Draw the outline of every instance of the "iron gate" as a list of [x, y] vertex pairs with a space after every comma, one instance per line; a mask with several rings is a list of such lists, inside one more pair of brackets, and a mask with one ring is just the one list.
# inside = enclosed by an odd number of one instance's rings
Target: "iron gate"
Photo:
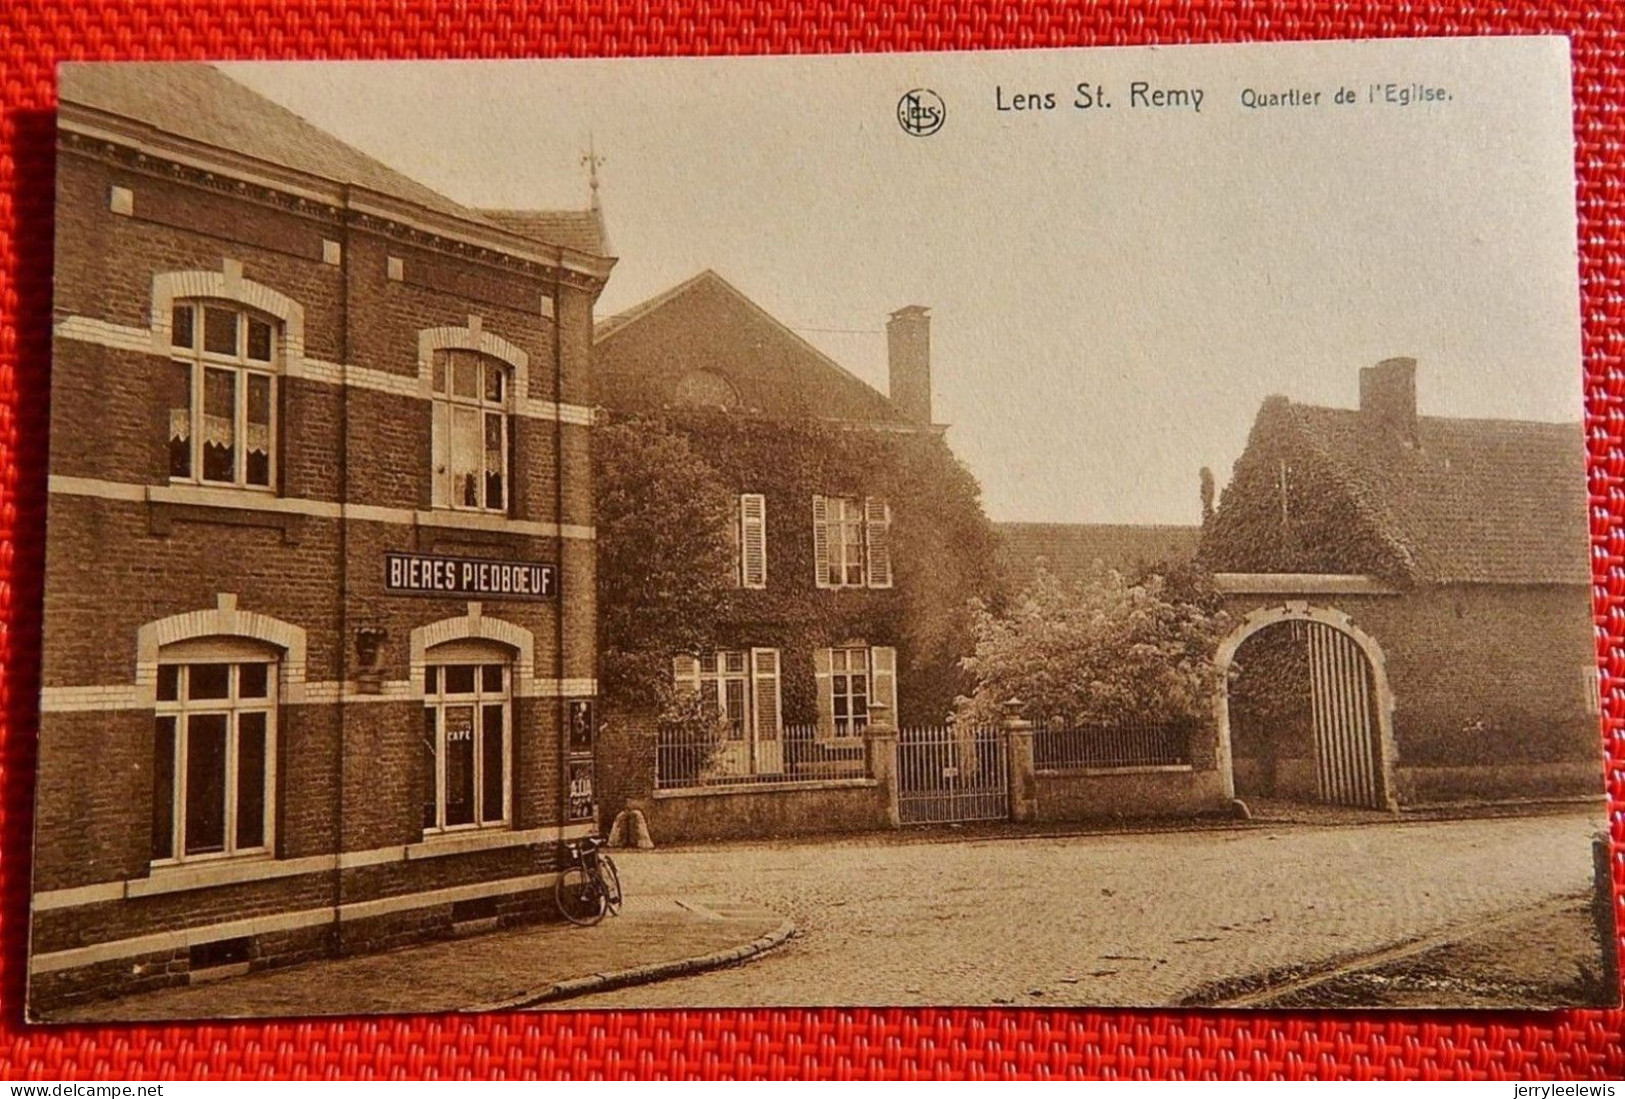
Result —
[[931, 728], [907, 728], [900, 731], [898, 748], [899, 816], [904, 824], [945, 823], [1009, 819], [1008, 762], [1004, 732], [997, 727], [963, 728], [944, 726]]

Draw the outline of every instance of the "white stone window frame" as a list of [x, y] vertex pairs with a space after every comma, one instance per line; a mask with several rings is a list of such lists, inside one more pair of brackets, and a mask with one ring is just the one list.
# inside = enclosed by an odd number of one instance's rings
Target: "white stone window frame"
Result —
[[[413, 629], [409, 635], [409, 669], [412, 697], [427, 706], [430, 700], [425, 690], [425, 672], [430, 665], [475, 661], [441, 660], [445, 656], [478, 650], [506, 650], [510, 669], [508, 680], [509, 703], [507, 716], [505, 802], [508, 810], [506, 823], [478, 829], [463, 825], [449, 830], [425, 829], [425, 842], [445, 842], [473, 831], [492, 831], [513, 826], [514, 771], [513, 754], [516, 736], [515, 703], [518, 699], [535, 697], [535, 642], [533, 632], [514, 623], [484, 615], [480, 602], [470, 602], [464, 615], [440, 620]], [[437, 805], [441, 803], [437, 777]]]
[[[435, 821], [424, 825], [423, 833], [426, 839], [450, 834], [511, 828], [513, 816], [513, 772], [515, 648], [493, 640], [452, 640], [427, 650], [421, 680], [425, 714], [435, 714], [433, 744]], [[448, 823], [448, 749], [446, 713], [461, 706], [471, 709], [471, 822]], [[486, 708], [495, 705], [501, 706], [501, 816], [486, 819], [486, 728], [484, 722]], [[461, 665], [473, 668], [471, 690], [462, 693], [449, 690], [448, 668]], [[490, 666], [500, 669], [500, 684], [494, 689], [485, 686], [484, 671]], [[427, 689], [432, 677], [435, 690]]]
[[[230, 857], [236, 859], [275, 858], [277, 801], [276, 742], [282, 707], [305, 702], [307, 635], [303, 628], [262, 613], [240, 610], [235, 593], [219, 593], [215, 608], [194, 610], [149, 622], [138, 628], [136, 640], [136, 695], [139, 706], [153, 713], [154, 729], [158, 714], [157, 683], [160, 665], [169, 662], [206, 662], [194, 654], [258, 651], [268, 654], [275, 663], [274, 680], [269, 686], [278, 706], [268, 726], [268, 751], [266, 848]], [[154, 871], [170, 871], [184, 864], [223, 860], [226, 856], [215, 854], [153, 861]], [[177, 799], [175, 812], [183, 811], [184, 801]], [[183, 845], [175, 850], [184, 855]]]
[[[192, 346], [171, 345], [170, 361], [188, 371], [189, 406], [186, 410], [189, 474], [170, 473], [171, 483], [274, 493], [277, 485], [279, 416], [278, 401], [280, 324], [276, 319], [233, 303], [214, 299], [179, 299], [173, 303], [173, 311], [192, 310]], [[234, 392], [231, 422], [233, 454], [231, 479], [216, 479], [206, 475], [205, 450], [208, 441], [207, 380], [210, 372], [231, 374]], [[265, 448], [267, 466], [265, 483], [257, 483], [249, 478], [249, 455], [253, 448], [249, 420], [250, 388], [254, 379], [263, 379], [267, 386], [267, 414]], [[236, 351], [230, 355], [206, 349], [206, 317], [209, 312], [223, 312], [232, 316]], [[248, 356], [249, 325], [256, 322], [269, 328], [268, 357], [262, 360]], [[175, 439], [174, 415], [179, 410], [171, 409], [170, 442]]]
[[[279, 681], [279, 652], [263, 642], [229, 637], [209, 637], [176, 643], [159, 651], [159, 676], [165, 667], [178, 668], [176, 699], [155, 701], [154, 720], [175, 719], [173, 734], [170, 856], [151, 859], [153, 869], [210, 862], [270, 857], [275, 848], [276, 835]], [[221, 850], [191, 853], [186, 848], [193, 718], [225, 715], [226, 727], [222, 781], [224, 795]], [[242, 718], [252, 714], [265, 714], [261, 843], [238, 847], [240, 741]], [[222, 699], [190, 699], [189, 683], [194, 667], [212, 664], [228, 665], [228, 694]], [[247, 699], [240, 695], [241, 667], [251, 664], [268, 665], [266, 695]]]
[[[225, 257], [220, 270], [188, 270], [161, 272], [153, 276], [150, 321], [151, 351], [166, 362], [189, 361], [189, 357], [178, 359], [173, 344], [173, 320], [175, 305], [188, 303], [226, 305], [273, 322], [271, 414], [270, 486], [202, 480], [200, 431], [201, 425], [202, 367], [194, 368], [191, 429], [194, 441], [191, 477], [172, 478], [172, 482], [265, 494], [276, 493], [278, 458], [276, 447], [279, 378], [305, 373], [305, 329], [303, 305], [279, 291], [244, 277], [241, 261]], [[202, 348], [202, 312], [194, 318], [194, 346]], [[263, 371], [240, 360], [215, 365]], [[240, 469], [247, 463], [241, 448], [245, 438], [239, 433], [239, 455], [234, 464]], [[246, 339], [245, 322], [239, 321], [239, 330]]]
[[443, 326], [419, 331], [418, 394], [431, 403], [432, 433], [439, 432], [441, 404], [455, 399], [435, 391], [434, 372], [436, 360], [442, 352], [467, 351], [505, 364], [507, 368], [504, 397], [500, 411], [503, 418], [503, 499], [501, 508], [460, 505], [450, 500], [449, 485], [435, 465], [440, 449], [437, 438], [432, 438], [430, 453], [431, 505], [434, 509], [491, 515], [510, 515], [515, 496], [515, 464], [512, 460], [513, 421], [518, 409], [522, 408], [530, 391], [528, 373], [529, 355], [512, 342], [485, 330], [481, 316], [469, 315], [466, 326]]

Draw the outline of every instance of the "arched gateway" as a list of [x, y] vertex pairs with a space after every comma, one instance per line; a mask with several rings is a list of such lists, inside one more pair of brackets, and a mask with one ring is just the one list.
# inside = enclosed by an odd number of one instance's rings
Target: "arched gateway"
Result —
[[1291, 623], [1305, 642], [1313, 745], [1314, 787], [1319, 802], [1397, 811], [1394, 780], [1393, 698], [1380, 645], [1340, 611], [1299, 601], [1288, 601], [1253, 609], [1219, 645], [1214, 658], [1221, 678], [1216, 707], [1219, 759], [1228, 797], [1236, 794], [1231, 718], [1231, 679], [1237, 653], [1249, 639], [1269, 628]]

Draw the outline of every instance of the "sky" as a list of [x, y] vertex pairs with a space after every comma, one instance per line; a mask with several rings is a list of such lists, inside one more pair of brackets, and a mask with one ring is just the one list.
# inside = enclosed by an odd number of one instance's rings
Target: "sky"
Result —
[[[1560, 39], [1461, 40], [775, 58], [509, 62], [231, 64], [224, 71], [396, 169], [471, 207], [585, 207], [589, 142], [602, 159], [600, 197], [618, 264], [598, 305], [599, 318], [622, 311], [710, 267], [777, 318], [884, 393], [886, 314], [909, 303], [931, 307], [934, 415], [979, 482], [994, 521], [1193, 523], [1199, 519], [1198, 469], [1211, 466], [1223, 486], [1265, 396], [1353, 408], [1360, 367], [1400, 354], [1416, 358], [1423, 414], [1578, 421], [1582, 394], [1567, 43]], [[895, 116], [901, 94], [923, 86], [947, 105], [946, 122], [931, 136], [906, 134]], [[1449, 98], [1403, 105], [1364, 102], [1371, 85], [1440, 87]], [[1244, 107], [1245, 92], [1321, 91], [1316, 106]], [[1149, 105], [1156, 89], [1201, 89], [1201, 107]], [[1054, 92], [1055, 110], [999, 110], [1018, 94]], [[1076, 109], [1078, 84], [1103, 87], [1111, 108]], [[1341, 86], [1361, 102], [1334, 105]]]

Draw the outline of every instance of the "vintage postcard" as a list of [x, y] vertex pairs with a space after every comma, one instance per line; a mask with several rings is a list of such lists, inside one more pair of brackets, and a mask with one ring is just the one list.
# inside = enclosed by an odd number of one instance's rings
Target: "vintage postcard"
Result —
[[29, 1017], [54, 1022], [506, 1009], [816, 1005], [1539, 1007], [1617, 1002], [1588, 540], [1568, 41], [1555, 37], [872, 56], [457, 63], [67, 64], [60, 70], [47, 577], [29, 966]]

